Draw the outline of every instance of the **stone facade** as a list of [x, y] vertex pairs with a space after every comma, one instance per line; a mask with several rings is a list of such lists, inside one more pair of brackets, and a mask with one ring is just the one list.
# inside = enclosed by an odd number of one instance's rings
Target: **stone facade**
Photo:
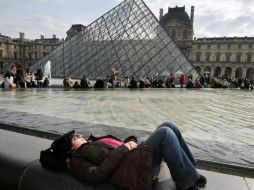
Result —
[[233, 78], [247, 78], [253, 80], [254, 78], [254, 38], [248, 37], [232, 37], [234, 38], [226, 37], [221, 38], [199, 38], [194, 40], [192, 46], [192, 50], [190, 56], [190, 58], [193, 62], [196, 68], [199, 73], [210, 73], [211, 76], [227, 76]]
[[24, 33], [20, 33], [20, 37], [18, 38], [13, 38], [0, 34], [0, 71], [4, 71], [8, 70], [11, 66], [11, 65], [16, 64], [21, 65], [25, 68], [29, 67], [30, 66], [41, 58], [46, 55], [58, 46], [64, 41], [59, 39], [54, 35], [53, 34], [53, 38], [45, 38], [41, 35], [41, 39], [30, 40], [25, 38], [25, 34]]
[[169, 34], [171, 37], [179, 46], [185, 54], [192, 62], [195, 67], [200, 74], [208, 74], [211, 76], [223, 76], [233, 78], [246, 78], [254, 80], [254, 37], [241, 37], [203, 38], [193, 39], [193, 33], [194, 7], [191, 7], [191, 18], [185, 11], [185, 7], [176, 7], [174, 8], [169, 8], [167, 13], [163, 16], [163, 11], [164, 10], [160, 9], [160, 23]]

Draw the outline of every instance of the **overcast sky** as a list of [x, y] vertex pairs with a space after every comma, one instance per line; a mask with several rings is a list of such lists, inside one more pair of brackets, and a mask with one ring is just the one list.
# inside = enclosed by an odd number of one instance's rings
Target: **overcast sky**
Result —
[[[0, 33], [14, 38], [19, 37], [19, 32], [25, 32], [26, 38], [31, 39], [40, 38], [40, 35], [44, 35], [46, 38], [50, 38], [54, 34], [56, 34], [58, 38], [66, 37], [66, 31], [70, 28], [72, 24], [79, 24], [87, 25], [121, 2], [121, 0], [0, 0], [0, 5], [1, 9], [0, 14]], [[245, 36], [254, 36], [254, 0], [144, 0], [145, 2], [158, 19], [160, 7], [164, 9], [164, 15], [167, 11], [168, 7], [183, 6], [185, 5], [186, 11], [190, 16], [190, 10], [192, 5], [195, 6], [194, 21], [194, 36], [200, 37]]]

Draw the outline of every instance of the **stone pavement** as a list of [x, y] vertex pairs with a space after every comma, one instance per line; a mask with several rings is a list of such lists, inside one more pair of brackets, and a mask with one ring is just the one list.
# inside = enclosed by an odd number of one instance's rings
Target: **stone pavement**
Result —
[[[204, 190], [254, 190], [254, 179], [250, 178], [241, 177], [230, 175], [213, 172], [203, 170], [199, 170], [201, 174], [202, 174], [207, 177], [208, 182], [205, 188], [201, 188]], [[158, 190], [175, 190], [175, 185], [171, 178], [169, 173], [167, 169], [167, 167], [162, 167], [162, 170], [160, 174], [160, 184], [158, 188]]]

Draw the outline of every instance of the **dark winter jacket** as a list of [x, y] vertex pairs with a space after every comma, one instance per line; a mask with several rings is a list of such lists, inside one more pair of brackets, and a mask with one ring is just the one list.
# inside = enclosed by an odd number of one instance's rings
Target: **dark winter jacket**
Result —
[[150, 148], [145, 145], [140, 145], [136, 148], [130, 151], [123, 145], [117, 148], [103, 142], [99, 141], [95, 141], [88, 143], [84, 144], [78, 149], [72, 153], [70, 164], [70, 170], [73, 175], [80, 180], [85, 182], [98, 183], [110, 182], [115, 185], [119, 186], [124, 189], [129, 190], [150, 190], [152, 187], [151, 164], [152, 162], [151, 152]]

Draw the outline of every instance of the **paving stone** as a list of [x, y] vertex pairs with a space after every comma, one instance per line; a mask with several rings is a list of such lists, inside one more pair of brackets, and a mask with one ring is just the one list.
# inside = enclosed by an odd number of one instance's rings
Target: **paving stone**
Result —
[[[213, 172], [203, 170], [199, 170], [201, 174], [202, 174], [207, 177], [208, 182], [207, 183], [206, 187], [201, 189], [206, 190], [254, 190], [254, 179], [246, 178], [235, 176], [229, 175]], [[172, 179], [165, 163], [163, 163], [159, 177], [160, 177], [159, 184], [153, 189], [160, 190], [175, 190], [175, 185]]]
[[200, 170], [200, 173], [207, 177], [208, 181], [206, 187], [202, 189], [205, 190], [249, 190], [249, 189], [243, 177], [241, 177], [229, 175], [218, 173], [208, 171]]
[[254, 190], [254, 179], [249, 178], [245, 178], [245, 180], [247, 184], [247, 185], [249, 188], [249, 190]]

